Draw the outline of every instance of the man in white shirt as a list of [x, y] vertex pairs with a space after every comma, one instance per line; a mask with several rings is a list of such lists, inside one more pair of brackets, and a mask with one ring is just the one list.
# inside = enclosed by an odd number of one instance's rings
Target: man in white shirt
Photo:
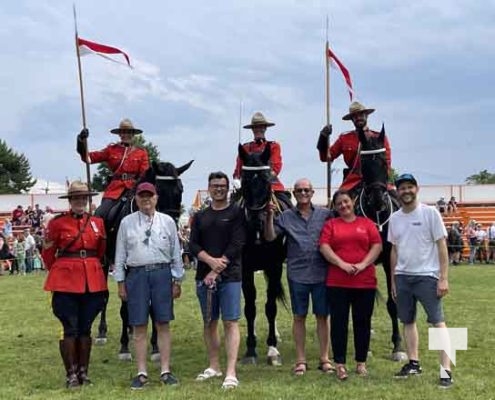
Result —
[[[146, 182], [138, 185], [136, 189], [136, 201], [139, 211], [126, 216], [122, 221], [119, 228], [116, 245], [114, 278], [118, 283], [119, 297], [128, 303], [129, 323], [133, 328], [138, 372], [131, 382], [131, 389], [142, 389], [148, 382], [146, 361], [147, 343], [147, 329], [150, 303], [153, 309], [157, 331], [161, 368], [160, 381], [168, 386], [179, 383], [170, 370], [170, 355], [171, 341], [169, 327], [169, 322], [174, 319], [173, 310], [173, 300], [181, 295], [180, 285], [184, 272], [176, 226], [174, 220], [167, 215], [156, 211], [157, 195], [154, 185]], [[127, 275], [123, 268], [127, 269]]]
[[[391, 292], [397, 303], [398, 317], [403, 323], [409, 361], [394, 377], [399, 378], [407, 378], [413, 375], [420, 375], [422, 371], [419, 361], [418, 344], [419, 340], [416, 322], [416, 314], [417, 300], [421, 303], [427, 315], [427, 322], [437, 328], [446, 328], [441, 302], [441, 298], [448, 293], [448, 254], [446, 240], [447, 233], [439, 211], [434, 208], [421, 203], [417, 200], [418, 187], [416, 179], [410, 174], [402, 174], [395, 182], [402, 208], [392, 215], [389, 223], [388, 240], [392, 245], [391, 257], [392, 281]], [[441, 369], [439, 387], [444, 388], [450, 388], [453, 382], [450, 367], [450, 360], [445, 352], [441, 350], [440, 355]]]

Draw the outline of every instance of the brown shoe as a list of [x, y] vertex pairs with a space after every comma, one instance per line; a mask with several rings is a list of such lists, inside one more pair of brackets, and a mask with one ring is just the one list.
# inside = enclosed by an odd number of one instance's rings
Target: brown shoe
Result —
[[336, 373], [337, 377], [340, 381], [344, 381], [348, 378], [348, 374], [346, 368], [344, 364], [337, 364], [336, 367]]

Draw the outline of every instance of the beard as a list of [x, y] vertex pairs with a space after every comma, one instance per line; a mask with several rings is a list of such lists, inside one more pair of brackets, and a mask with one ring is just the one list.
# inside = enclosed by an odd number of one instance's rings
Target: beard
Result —
[[412, 193], [407, 193], [400, 195], [400, 197], [399, 198], [402, 203], [408, 205], [415, 202], [416, 200], [416, 195]]

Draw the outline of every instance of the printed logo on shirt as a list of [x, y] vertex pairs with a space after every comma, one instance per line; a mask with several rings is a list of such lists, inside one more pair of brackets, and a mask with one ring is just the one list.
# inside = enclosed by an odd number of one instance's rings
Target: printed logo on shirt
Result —
[[365, 233], [366, 233], [366, 229], [363, 227], [357, 227], [356, 230], [357, 233], [362, 233], [360, 234]]
[[421, 226], [422, 224], [422, 223], [418, 221], [416, 222], [412, 222], [412, 225], [415, 226]]

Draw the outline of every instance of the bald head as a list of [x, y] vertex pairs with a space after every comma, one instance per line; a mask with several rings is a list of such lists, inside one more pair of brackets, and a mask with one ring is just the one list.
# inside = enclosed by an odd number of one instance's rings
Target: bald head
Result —
[[299, 178], [294, 184], [294, 189], [296, 189], [302, 186], [305, 187], [313, 188], [311, 181], [307, 178]]

